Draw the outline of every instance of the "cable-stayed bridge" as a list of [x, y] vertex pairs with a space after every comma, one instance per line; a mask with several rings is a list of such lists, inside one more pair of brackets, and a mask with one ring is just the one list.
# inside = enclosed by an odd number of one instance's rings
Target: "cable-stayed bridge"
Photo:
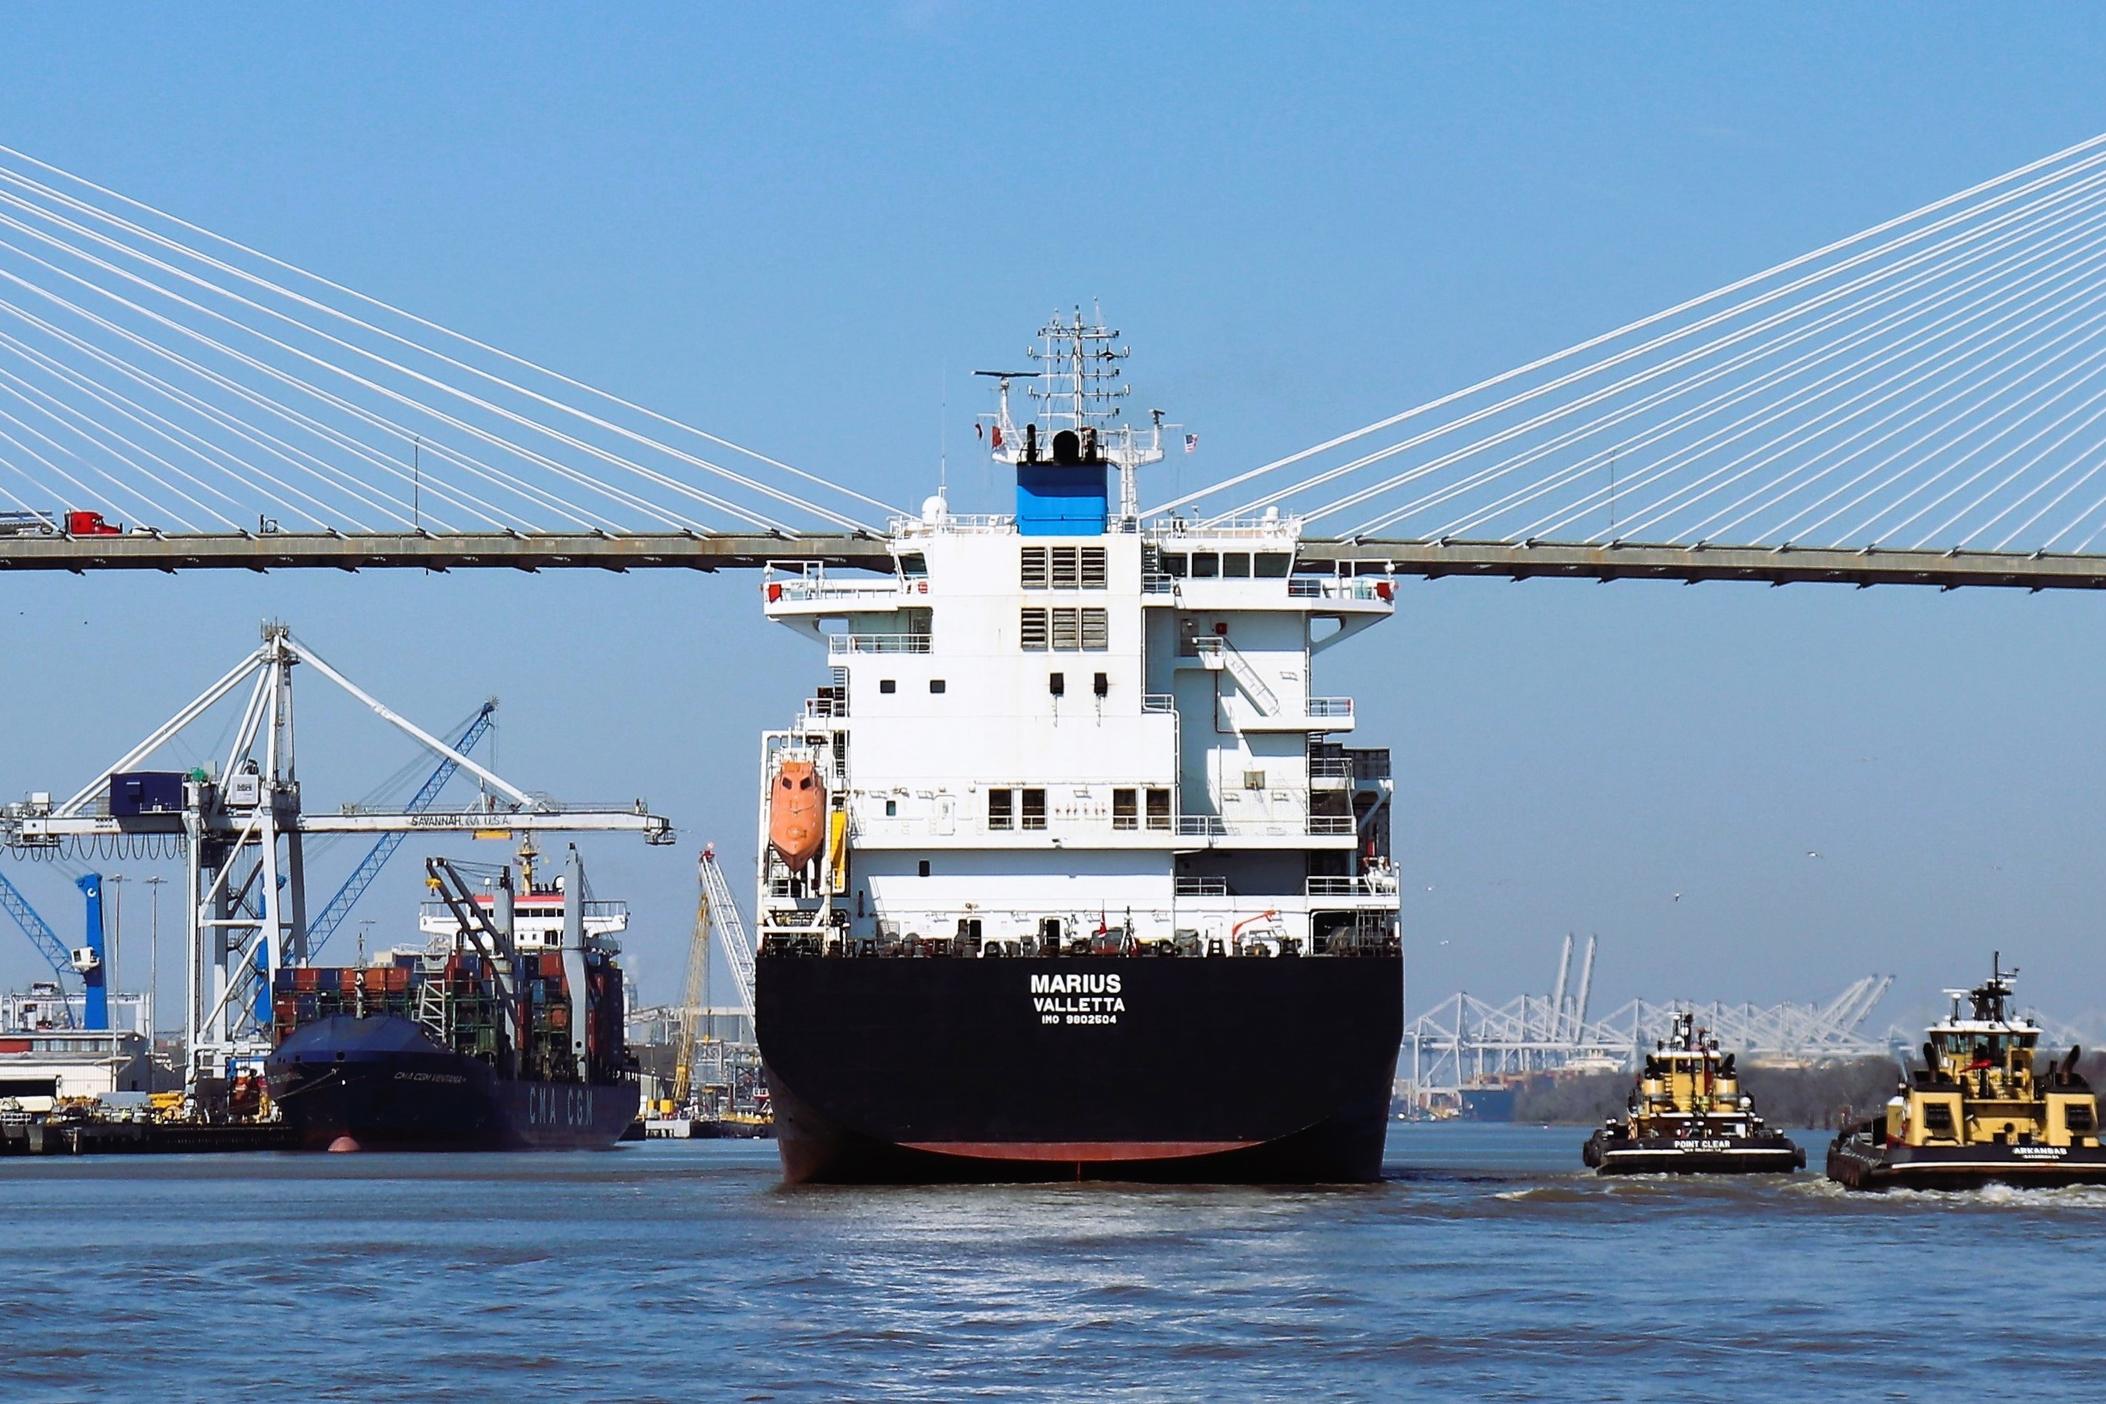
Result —
[[[1304, 523], [1303, 567], [1419, 574], [2091, 588], [2106, 582], [2106, 136], [2098, 136], [1547, 356], [1138, 511], [1131, 520], [1222, 524], [1276, 512]], [[904, 512], [832, 474], [796, 465], [496, 348], [13, 150], [0, 146], [0, 569], [740, 568], [795, 558], [888, 569], [884, 537]]]

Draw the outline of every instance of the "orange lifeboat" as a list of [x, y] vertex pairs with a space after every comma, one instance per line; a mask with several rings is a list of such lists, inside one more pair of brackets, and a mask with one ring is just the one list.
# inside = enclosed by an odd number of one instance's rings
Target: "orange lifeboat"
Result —
[[770, 793], [769, 837], [771, 845], [792, 870], [802, 870], [818, 855], [825, 838], [825, 789], [812, 761], [786, 760], [781, 763]]

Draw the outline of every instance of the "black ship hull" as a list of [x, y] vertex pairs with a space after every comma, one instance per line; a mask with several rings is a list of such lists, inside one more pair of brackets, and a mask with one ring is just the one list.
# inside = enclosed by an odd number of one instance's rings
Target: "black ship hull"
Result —
[[1601, 1174], [1708, 1174], [1791, 1173], [1805, 1166], [1805, 1150], [1782, 1134], [1741, 1137], [1608, 1137], [1598, 1130], [1583, 1146], [1583, 1162]]
[[1846, 1132], [1830, 1145], [1826, 1163], [1826, 1176], [1849, 1189], [1878, 1191], [1890, 1189], [1965, 1190], [1995, 1185], [2048, 1188], [2106, 1184], [2106, 1148], [1992, 1144], [1963, 1146], [1887, 1146], [1862, 1133]]
[[1402, 1018], [1401, 959], [1396, 956], [1281, 958], [1100, 957], [1054, 958], [825, 958], [765, 954], [757, 964], [757, 1026], [785, 1178], [797, 1182], [948, 1182], [1092, 1179], [1281, 1183], [1363, 1182], [1379, 1179]]
[[614, 1144], [631, 1124], [638, 1110], [638, 1089], [631, 1080], [601, 1085], [501, 1077], [489, 1064], [442, 1047], [412, 1021], [394, 1016], [330, 1016], [302, 1026], [283, 1041], [266, 1062], [266, 1079], [272, 1098], [304, 1149], [489, 1150], [600, 1148]]

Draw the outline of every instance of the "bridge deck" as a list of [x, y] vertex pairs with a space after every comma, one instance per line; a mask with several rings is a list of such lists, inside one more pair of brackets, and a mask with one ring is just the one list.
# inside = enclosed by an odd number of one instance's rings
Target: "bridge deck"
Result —
[[[702, 570], [757, 568], [771, 561], [814, 561], [841, 568], [887, 569], [890, 555], [879, 538], [842, 534], [793, 535], [679, 533], [593, 534], [131, 534], [96, 537], [0, 537], [0, 571], [221, 570], [517, 569]], [[1633, 579], [1918, 586], [2083, 589], [2106, 587], [2106, 555], [1799, 548], [1379, 540], [1345, 541], [1312, 538], [1304, 542], [1301, 559], [1304, 569], [1329, 569], [1340, 565], [1426, 577]]]

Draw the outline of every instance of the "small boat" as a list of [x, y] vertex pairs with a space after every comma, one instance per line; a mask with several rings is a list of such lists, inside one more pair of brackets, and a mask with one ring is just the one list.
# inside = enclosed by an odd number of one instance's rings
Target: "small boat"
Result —
[[1753, 1113], [1751, 1098], [1740, 1091], [1732, 1052], [1720, 1053], [1717, 1040], [1695, 1026], [1693, 1014], [1677, 1014], [1671, 1038], [1657, 1041], [1628, 1100], [1626, 1118], [1607, 1120], [1583, 1146], [1584, 1162], [1601, 1174], [1664, 1173], [1789, 1173], [1805, 1166], [1805, 1150]]
[[785, 758], [780, 764], [770, 791], [768, 840], [787, 868], [801, 872], [819, 855], [825, 835], [825, 787], [813, 760]]
[[1880, 1116], [1844, 1127], [1830, 1147], [1825, 1170], [1829, 1178], [1851, 1189], [1970, 1189], [1993, 1183], [2043, 1187], [2106, 1183], [2106, 1149], [2100, 1146], [2097, 1098], [2077, 1070], [2080, 1048], [2038, 1067], [2039, 1026], [2010, 1010], [2016, 971], [2002, 972], [1998, 955], [1988, 981], [1970, 990], [1948, 990], [1952, 1011], [1927, 1031], [1922, 1068], [1910, 1068]]

